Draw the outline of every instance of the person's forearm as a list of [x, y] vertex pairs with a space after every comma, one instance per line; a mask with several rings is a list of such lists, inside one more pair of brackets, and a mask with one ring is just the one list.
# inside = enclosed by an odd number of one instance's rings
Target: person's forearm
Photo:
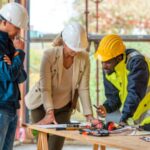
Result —
[[12, 59], [11, 64], [6, 64], [8, 63], [4, 61], [0, 61], [1, 70], [0, 71], [1, 76], [0, 77], [0, 81], [16, 81], [16, 80], [18, 77], [20, 73], [20, 71], [23, 67], [23, 61], [25, 54], [23, 51], [19, 51], [19, 54]]

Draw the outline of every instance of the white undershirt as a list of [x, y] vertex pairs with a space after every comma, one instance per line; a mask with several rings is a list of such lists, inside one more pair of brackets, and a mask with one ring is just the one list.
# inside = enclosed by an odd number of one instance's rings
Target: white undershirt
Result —
[[57, 109], [61, 108], [67, 104], [71, 101], [71, 96], [72, 86], [72, 82], [73, 68], [73, 64], [71, 67], [67, 69], [63, 67], [63, 69], [61, 83], [58, 88], [54, 88], [52, 94], [53, 92], [52, 98], [53, 100], [54, 108]]

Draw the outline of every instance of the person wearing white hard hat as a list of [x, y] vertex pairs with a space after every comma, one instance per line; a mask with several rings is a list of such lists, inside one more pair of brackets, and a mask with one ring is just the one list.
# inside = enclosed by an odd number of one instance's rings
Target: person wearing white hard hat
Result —
[[28, 19], [28, 15], [26, 9], [21, 5], [17, 3], [13, 2], [12, 3], [8, 3], [3, 6], [0, 10], [0, 150], [11, 150], [13, 149], [13, 145], [17, 123], [18, 118], [17, 115], [17, 109], [19, 109], [20, 108], [19, 101], [21, 99], [20, 95], [19, 84], [25, 81], [27, 76], [26, 73], [23, 68], [23, 63], [25, 55], [25, 52], [23, 51], [24, 47], [24, 42], [20, 40], [15, 38], [15, 37], [19, 35], [21, 29], [25, 29], [27, 26]]
[[[69, 123], [72, 112], [76, 107], [77, 99], [79, 94], [80, 99], [83, 109], [84, 116], [86, 117], [87, 121], [89, 121], [93, 119], [89, 89], [90, 64], [88, 53], [87, 54], [86, 50], [88, 46], [88, 41], [86, 32], [84, 28], [80, 24], [76, 23], [69, 23], [64, 29], [61, 34], [61, 36], [57, 37], [54, 41], [54, 47], [44, 52], [44, 54], [41, 65], [40, 74], [40, 87], [43, 104], [39, 107], [31, 111], [31, 114], [33, 123], [42, 124], [50, 124], [52, 123], [57, 124]], [[49, 144], [49, 150], [61, 150], [64, 142], [64, 138], [58, 136], [50, 135], [48, 140]]]

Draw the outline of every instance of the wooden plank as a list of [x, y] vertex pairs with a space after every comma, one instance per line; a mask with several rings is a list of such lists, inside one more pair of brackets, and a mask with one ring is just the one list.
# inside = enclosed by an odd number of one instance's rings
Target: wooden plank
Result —
[[106, 146], [100, 145], [100, 150], [106, 150]]
[[93, 150], [98, 150], [98, 145], [96, 144], [93, 145]]
[[37, 150], [48, 150], [48, 146], [47, 133], [41, 132], [39, 132], [38, 137]]
[[[93, 150], [98, 150], [99, 147], [98, 144], [94, 144], [93, 146]], [[104, 146], [100, 145], [100, 150], [106, 150], [106, 146]]]
[[149, 150], [149, 143], [144, 141], [140, 139], [140, 136], [131, 136], [111, 135], [107, 137], [100, 137], [88, 136], [79, 134], [79, 131], [69, 131], [65, 130], [61, 131], [57, 131], [54, 129], [46, 129], [40, 128], [35, 125], [28, 125], [28, 128], [38, 130], [38, 131], [52, 134], [77, 140], [84, 142], [93, 144], [94, 145], [101, 145], [101, 149], [104, 150], [106, 146], [110, 147], [123, 149], [126, 150]]
[[42, 150], [48, 150], [48, 145], [47, 134], [46, 133], [42, 133], [41, 137], [42, 143]]
[[41, 133], [39, 133], [38, 138], [37, 146], [37, 150], [41, 150], [42, 148], [42, 144]]

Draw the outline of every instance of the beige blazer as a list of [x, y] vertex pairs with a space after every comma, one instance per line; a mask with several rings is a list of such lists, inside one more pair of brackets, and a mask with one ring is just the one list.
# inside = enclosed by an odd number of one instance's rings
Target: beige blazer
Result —
[[[61, 46], [59, 47], [55, 47], [45, 51], [44, 54], [41, 65], [40, 74], [40, 86], [42, 94], [42, 98], [45, 110], [46, 109], [54, 109], [54, 103], [52, 95], [53, 87], [58, 87], [61, 82], [62, 78], [63, 64], [63, 47]], [[90, 68], [90, 64], [89, 57], [87, 52], [80, 52], [75, 56], [73, 64], [73, 75], [72, 80], [73, 78], [72, 85], [72, 101], [75, 93], [75, 90], [78, 89], [78, 91], [81, 103], [83, 108], [83, 112], [85, 115], [90, 114], [92, 114], [92, 110], [90, 97], [89, 90], [89, 84]]]

